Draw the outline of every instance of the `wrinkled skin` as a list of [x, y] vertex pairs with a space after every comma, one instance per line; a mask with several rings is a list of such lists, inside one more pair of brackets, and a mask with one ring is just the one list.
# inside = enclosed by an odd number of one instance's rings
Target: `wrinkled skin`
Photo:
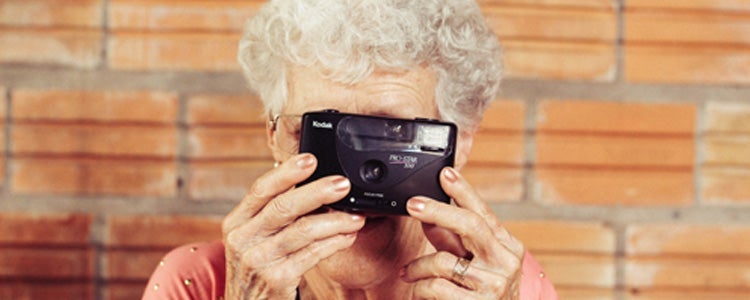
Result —
[[[447, 166], [440, 174], [440, 184], [456, 205], [450, 205], [422, 197], [414, 197], [407, 203], [408, 217], [360, 215], [325, 209], [320, 206], [337, 201], [348, 193], [351, 185], [346, 178], [339, 176], [324, 177], [297, 189], [293, 187], [311, 175], [317, 164], [315, 157], [309, 154], [296, 155], [282, 149], [280, 136], [269, 129], [268, 144], [275, 158], [281, 165], [258, 178], [242, 201], [224, 220], [223, 226], [227, 263], [226, 299], [295, 299], [298, 287], [303, 298], [333, 299], [517, 299], [524, 251], [523, 245], [505, 230], [490, 209], [458, 171], [465, 163], [471, 147], [473, 132], [466, 130], [460, 133], [455, 169]], [[289, 71], [289, 99], [281, 113], [290, 114], [332, 108], [343, 112], [409, 118], [439, 118], [434, 100], [435, 76], [428, 68], [402, 73], [377, 72], [362, 82], [352, 86], [334, 83], [321, 77], [310, 69], [295, 67]], [[452, 276], [458, 257], [470, 258], [471, 262], [463, 278]]]

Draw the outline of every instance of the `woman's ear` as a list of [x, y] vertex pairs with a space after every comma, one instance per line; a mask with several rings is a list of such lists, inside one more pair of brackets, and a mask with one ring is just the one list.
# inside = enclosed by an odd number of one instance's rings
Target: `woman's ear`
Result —
[[270, 151], [275, 162], [282, 162], [286, 160], [286, 158], [283, 151], [280, 150], [279, 144], [276, 140], [276, 135], [274, 134], [275, 130], [273, 121], [271, 116], [266, 124], [266, 135], [267, 145]]
[[455, 161], [455, 168], [460, 171], [466, 164], [472, 148], [475, 130], [460, 130], [457, 139], [457, 149]]

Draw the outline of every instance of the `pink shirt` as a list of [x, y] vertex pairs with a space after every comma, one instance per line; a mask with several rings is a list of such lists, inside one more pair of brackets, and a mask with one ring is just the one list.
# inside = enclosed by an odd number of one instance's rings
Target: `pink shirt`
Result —
[[[223, 244], [219, 241], [212, 242], [189, 244], [175, 249], [168, 253], [159, 264], [150, 279], [143, 295], [143, 299], [223, 299], [225, 276], [225, 254]], [[527, 252], [524, 258], [522, 269], [523, 275], [521, 284], [520, 299], [525, 300], [537, 299], [548, 300], [556, 300], [558, 297], [554, 287], [543, 271], [541, 267], [531, 254]]]

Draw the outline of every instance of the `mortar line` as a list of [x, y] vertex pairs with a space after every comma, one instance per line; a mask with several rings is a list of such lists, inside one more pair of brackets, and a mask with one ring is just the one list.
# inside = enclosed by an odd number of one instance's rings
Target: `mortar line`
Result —
[[102, 15], [101, 34], [102, 32], [101, 40], [101, 44], [100, 55], [101, 61], [99, 65], [100, 70], [109, 70], [108, 55], [108, 42], [110, 33], [108, 27], [109, 29], [109, 20], [110, 0], [106, 0], [102, 2], [102, 7], [101, 11]]
[[[110, 215], [106, 212], [94, 213], [94, 220], [91, 231], [91, 237], [96, 259], [94, 262], [94, 268], [95, 272], [94, 277], [94, 298], [100, 300], [105, 299], [105, 289], [106, 285], [105, 272], [105, 263], [106, 254], [104, 249], [106, 220]], [[100, 61], [98, 69], [104, 71], [108, 71], [108, 57], [107, 44], [109, 37], [108, 26], [109, 28], [109, 8], [110, 0], [103, 0], [101, 6], [101, 38]]]
[[616, 14], [617, 29], [615, 43], [614, 41], [614, 46], [616, 70], [614, 77], [614, 82], [625, 82], [625, 53], [624, 49], [625, 45], [625, 21], [626, 23], [625, 12], [626, 0], [612, 0], [614, 13]]
[[3, 171], [4, 176], [3, 185], [3, 195], [7, 198], [11, 198], [12, 168], [14, 161], [12, 161], [12, 131], [13, 121], [12, 100], [13, 102], [12, 93], [12, 89], [7, 86], [4, 94], [5, 100], [4, 105], [6, 114], [5, 119], [5, 127], [3, 131], [5, 138], [4, 145], [5, 149], [3, 154], [5, 159], [5, 168]]
[[523, 189], [522, 202], [536, 202], [538, 194], [537, 196], [534, 190], [535, 182], [536, 153], [537, 149], [535, 139], [537, 132], [536, 127], [537, 119], [538, 99], [534, 97], [524, 100], [526, 109], [525, 108], [524, 125], [525, 128], [524, 133], [524, 166], [522, 171], [523, 185]]
[[188, 140], [189, 136], [188, 117], [187, 118], [188, 110], [189, 95], [181, 93], [178, 97], [178, 109], [177, 120], [175, 120], [176, 134], [175, 140], [177, 152], [175, 156], [175, 165], [177, 173], [176, 192], [174, 199], [175, 204], [190, 202], [189, 191], [190, 176], [191, 178], [188, 155], [189, 157], [189, 144]]
[[694, 131], [694, 157], [693, 178], [694, 192], [694, 204], [697, 206], [701, 206], [705, 204], [702, 194], [703, 190], [701, 176], [703, 172], [703, 163], [705, 160], [705, 147], [701, 146], [705, 144], [705, 138], [704, 133], [706, 129], [707, 102], [705, 102], [696, 105], [696, 113], [695, 117], [696, 119]]

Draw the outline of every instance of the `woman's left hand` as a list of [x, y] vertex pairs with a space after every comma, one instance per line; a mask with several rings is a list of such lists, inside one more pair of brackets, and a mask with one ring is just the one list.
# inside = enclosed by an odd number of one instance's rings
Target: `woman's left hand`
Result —
[[453, 168], [445, 167], [440, 175], [440, 181], [444, 191], [456, 202], [455, 206], [422, 197], [413, 197], [407, 204], [407, 210], [411, 216], [421, 221], [427, 237], [438, 251], [416, 259], [404, 267], [401, 274], [404, 281], [415, 283], [412, 296], [416, 299], [518, 299], [521, 280], [521, 268], [525, 251], [523, 245], [504, 228], [489, 207], [463, 178]]

